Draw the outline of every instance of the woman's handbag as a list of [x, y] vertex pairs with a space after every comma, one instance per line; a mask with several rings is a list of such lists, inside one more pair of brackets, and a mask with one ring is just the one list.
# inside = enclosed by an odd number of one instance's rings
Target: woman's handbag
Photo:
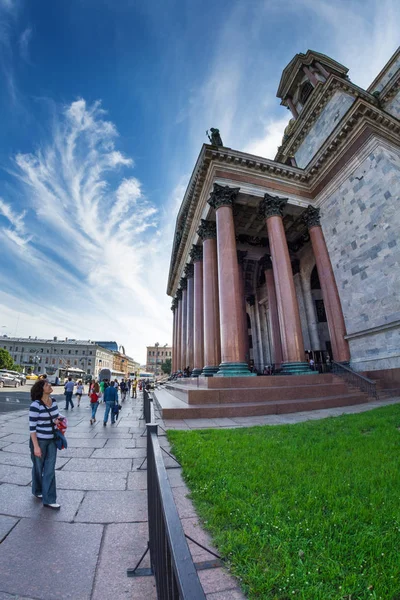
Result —
[[52, 426], [54, 437], [55, 442], [58, 449], [58, 450], [67, 449], [68, 446], [67, 441], [64, 435], [55, 426], [49, 410], [45, 403], [41, 401], [41, 402], [47, 411], [50, 417], [51, 426]]

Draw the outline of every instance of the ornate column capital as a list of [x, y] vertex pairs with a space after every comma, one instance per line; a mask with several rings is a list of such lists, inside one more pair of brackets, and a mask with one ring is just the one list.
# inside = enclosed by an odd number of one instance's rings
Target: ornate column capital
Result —
[[228, 186], [223, 186], [214, 182], [214, 188], [208, 201], [209, 205], [216, 210], [223, 206], [233, 206], [234, 201], [235, 201], [240, 190], [240, 188], [232, 188]]
[[187, 278], [185, 277], [181, 277], [180, 282], [180, 287], [182, 291], [187, 289]]
[[273, 268], [271, 257], [269, 254], [265, 254], [260, 260], [259, 262], [260, 266], [263, 271], [268, 270], [272, 270]]
[[255, 304], [255, 296], [256, 295], [252, 294], [246, 297], [246, 299], [247, 303], [251, 306], [254, 306]]
[[193, 263], [195, 262], [202, 261], [203, 259], [203, 247], [200, 245], [193, 245], [191, 249], [189, 254], [191, 259], [192, 259]]
[[178, 298], [176, 297], [174, 298], [173, 298], [171, 306], [171, 310], [174, 312], [176, 309], [178, 305]]
[[247, 251], [237, 250], [237, 254], [238, 264], [242, 266], [243, 266], [244, 262], [245, 259], [248, 253]]
[[212, 221], [201, 219], [201, 223], [197, 231], [197, 233], [199, 236], [203, 241], [209, 239], [216, 239], [217, 234], [216, 231], [216, 222]]
[[259, 214], [268, 219], [269, 217], [276, 216], [283, 217], [283, 209], [289, 199], [276, 196], [273, 196], [267, 193], [266, 193], [263, 200], [259, 203]]
[[176, 293], [176, 298], [178, 302], [182, 299], [182, 289], [179, 288]]
[[194, 277], [194, 267], [193, 263], [187, 263], [184, 269], [185, 276], [188, 280], [189, 279]]
[[321, 226], [320, 219], [320, 209], [309, 205], [305, 211], [302, 216], [303, 221], [305, 222], [308, 228], [309, 229], [316, 226], [320, 227]]

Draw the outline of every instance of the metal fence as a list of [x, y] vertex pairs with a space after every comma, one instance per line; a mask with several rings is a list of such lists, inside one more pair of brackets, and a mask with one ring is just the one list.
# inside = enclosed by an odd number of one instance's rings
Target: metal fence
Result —
[[145, 388], [143, 391], [143, 412], [145, 423], [151, 423], [153, 419], [152, 418], [152, 412], [151, 408], [152, 408], [151, 398], [149, 393]]
[[376, 382], [368, 378], [353, 370], [349, 367], [343, 364], [332, 361], [332, 371], [334, 374], [339, 376], [343, 379], [349, 384], [355, 386], [363, 392], [367, 394], [370, 399], [375, 400], [379, 400], [377, 389]]

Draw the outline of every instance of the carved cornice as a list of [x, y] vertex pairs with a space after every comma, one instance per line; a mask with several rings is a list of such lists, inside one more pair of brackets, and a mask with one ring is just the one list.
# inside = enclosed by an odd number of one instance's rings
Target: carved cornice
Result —
[[200, 245], [192, 245], [192, 247], [189, 254], [193, 262], [203, 261], [203, 247]]
[[182, 277], [180, 280], [180, 287], [182, 291], [185, 291], [187, 288], [187, 279], [186, 277]]
[[255, 296], [256, 295], [252, 294], [246, 297], [246, 301], [250, 306], [254, 306], [255, 304]]
[[198, 229], [197, 230], [197, 234], [203, 241], [209, 239], [216, 239], [217, 235], [216, 228], [216, 224], [214, 221], [204, 220], [206, 219], [201, 219], [201, 223]]
[[188, 279], [190, 279], [194, 277], [194, 267], [193, 263], [187, 263], [184, 269], [185, 277]]
[[396, 78], [390, 80], [388, 84], [381, 92], [378, 97], [380, 103], [385, 105], [389, 103], [394, 97], [400, 89], [400, 71], [399, 71]]
[[321, 226], [320, 219], [320, 209], [309, 205], [306, 210], [302, 215], [302, 219], [309, 229], [316, 226]]
[[178, 288], [178, 289], [176, 293], [176, 298], [178, 302], [182, 299], [182, 289]]
[[223, 206], [228, 206], [233, 207], [234, 201], [235, 201], [240, 190], [240, 188], [232, 188], [229, 186], [224, 186], [214, 183], [214, 187], [208, 202], [209, 205], [216, 210]]
[[245, 259], [248, 253], [249, 252], [245, 251], [237, 250], [237, 254], [238, 264], [242, 266], [243, 266], [244, 262]]
[[266, 237], [252, 236], [245, 234], [239, 234], [235, 236], [235, 238], [237, 243], [246, 244], [251, 246], [260, 247], [266, 247], [268, 244], [268, 238]]
[[283, 217], [283, 209], [288, 202], [288, 198], [282, 198], [277, 196], [273, 196], [267, 193], [266, 193], [263, 200], [259, 203], [259, 214], [267, 219], [273, 216]]
[[265, 254], [260, 260], [259, 262], [260, 268], [264, 271], [268, 270], [272, 270], [273, 268], [271, 257], [269, 254]]

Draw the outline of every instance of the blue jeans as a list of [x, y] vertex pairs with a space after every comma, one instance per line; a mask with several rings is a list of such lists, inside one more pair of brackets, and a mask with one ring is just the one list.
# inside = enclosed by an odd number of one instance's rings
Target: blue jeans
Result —
[[71, 404], [71, 408], [74, 408], [74, 405], [72, 399], [73, 392], [66, 392], [65, 399], [66, 399], [66, 403], [65, 410], [68, 410], [68, 406], [70, 402]]
[[115, 404], [115, 402], [114, 401], [110, 402], [107, 401], [105, 404], [106, 404], [106, 407], [104, 415], [104, 423], [107, 423], [110, 410], [111, 410], [111, 424], [114, 424], [115, 422], [115, 416], [113, 412], [112, 413], [112, 409]]
[[32, 440], [30, 440], [30, 447], [32, 463], [32, 493], [35, 495], [42, 494], [42, 498], [43, 504], [51, 504], [56, 503], [57, 494], [56, 491], [55, 465], [56, 465], [57, 449], [54, 439], [37, 439], [42, 452], [41, 458], [35, 457]]
[[91, 403], [91, 407], [92, 413], [91, 418], [94, 419], [95, 419], [96, 414], [98, 406], [99, 406], [99, 402], [93, 402], [95, 403]]

